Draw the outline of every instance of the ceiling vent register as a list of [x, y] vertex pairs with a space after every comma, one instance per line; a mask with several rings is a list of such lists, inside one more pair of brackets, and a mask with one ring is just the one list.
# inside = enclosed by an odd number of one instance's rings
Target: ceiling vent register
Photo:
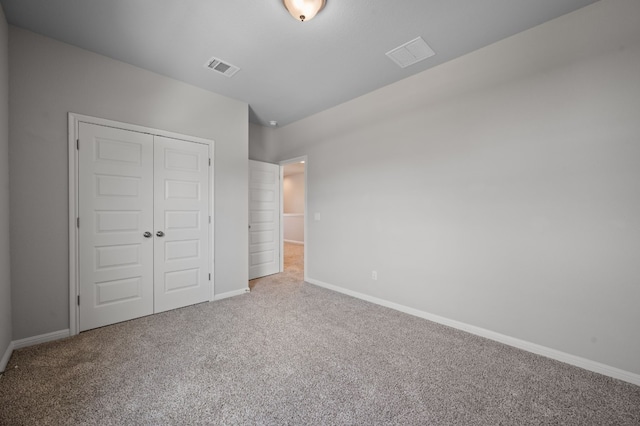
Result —
[[241, 69], [236, 66], [223, 61], [220, 58], [212, 57], [205, 63], [205, 67], [209, 69], [224, 75], [228, 77], [231, 77]]
[[402, 68], [405, 68], [416, 63], [435, 55], [435, 53], [420, 36], [386, 53], [387, 56]]

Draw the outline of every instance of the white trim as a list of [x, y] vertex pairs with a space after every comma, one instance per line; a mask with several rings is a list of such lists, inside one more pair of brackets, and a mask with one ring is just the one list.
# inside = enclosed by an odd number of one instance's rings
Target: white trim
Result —
[[213, 301], [215, 297], [215, 243], [214, 239], [215, 229], [215, 153], [215, 143], [211, 140], [208, 147], [210, 147], [209, 151], [211, 163], [209, 169], [210, 180], [209, 185], [210, 185], [209, 198], [210, 199], [209, 214], [211, 219], [210, 226], [209, 246], [210, 268], [211, 279], [210, 280], [210, 301]]
[[304, 245], [304, 241], [300, 241], [292, 240], [284, 239], [286, 240], [282, 240], [286, 243], [294, 244], [299, 245]]
[[39, 344], [62, 339], [65, 338], [70, 337], [70, 329], [66, 329], [30, 337], [18, 340], [12, 342], [14, 350]]
[[14, 349], [14, 341], [10, 342], [3, 356], [0, 360], [0, 372], [4, 372]]
[[209, 145], [209, 151], [211, 159], [210, 176], [210, 213], [211, 219], [209, 240], [210, 248], [210, 263], [211, 283], [209, 301], [215, 300], [215, 267], [214, 263], [215, 255], [215, 242], [214, 238], [215, 222], [214, 207], [215, 189], [215, 144], [213, 140], [142, 126], [69, 112], [68, 117], [69, 197], [69, 301], [70, 305], [69, 318], [69, 335], [76, 335], [79, 331], [79, 314], [77, 302], [79, 273], [78, 272], [78, 230], [76, 226], [76, 220], [79, 210], [77, 195], [78, 187], [78, 157], [76, 147], [76, 142], [78, 135], [79, 123], [84, 122], [92, 124], [138, 132]]
[[[304, 161], [304, 213], [302, 214], [304, 217], [303, 231], [305, 240], [308, 240], [308, 198], [308, 156], [306, 155], [301, 156], [285, 160], [279, 162], [280, 168], [280, 183], [281, 187], [280, 194], [280, 251], [281, 255], [280, 260], [280, 272], [284, 272], [284, 215], [284, 207], [283, 184], [284, 166], [288, 164], [297, 163]], [[307, 265], [308, 258], [307, 251], [307, 244], [301, 243], [304, 245], [303, 262], [304, 279], [306, 280], [308, 270]]]
[[303, 213], [283, 213], [283, 217], [303, 217], [306, 215]]
[[242, 289], [214, 295], [214, 300], [216, 301], [248, 293], [250, 292], [250, 290], [247, 286], [247, 288]]
[[280, 174], [279, 178], [280, 190], [279, 211], [280, 215], [279, 219], [280, 223], [280, 233], [279, 237], [280, 251], [280, 261], [279, 272], [284, 272], [284, 220], [283, 216], [284, 208], [284, 166], [280, 163]]
[[634, 373], [547, 347], [468, 324], [440, 316], [368, 295], [323, 282], [305, 276], [305, 281], [311, 284], [344, 294], [405, 313], [489, 339], [536, 354], [607, 376], [640, 386], [640, 374]]
[[78, 275], [77, 248], [79, 247], [78, 234], [76, 224], [76, 220], [79, 210], [77, 199], [78, 189], [78, 159], [76, 147], [76, 142], [80, 117], [69, 112], [68, 119], [68, 163], [69, 185], [68, 195], [69, 199], [69, 251], [68, 255], [69, 259], [69, 305], [70, 309], [69, 320], [69, 327], [71, 336], [77, 334], [79, 329], [79, 322], [78, 307], [76, 302], [78, 291]]
[[10, 342], [5, 353], [0, 361], [0, 371], [4, 371], [14, 350], [52, 341], [63, 339], [71, 336], [70, 329], [66, 329], [30, 337]]

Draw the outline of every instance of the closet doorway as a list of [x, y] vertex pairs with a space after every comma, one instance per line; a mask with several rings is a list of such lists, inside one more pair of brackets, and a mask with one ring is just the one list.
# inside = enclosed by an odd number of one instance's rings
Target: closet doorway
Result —
[[307, 158], [305, 156], [281, 162], [282, 184], [281, 210], [282, 236], [281, 240], [283, 257], [281, 255], [281, 271], [297, 273], [303, 276], [306, 269], [306, 246], [305, 242], [307, 238], [306, 232], [307, 204]]
[[211, 300], [213, 293], [213, 225], [212, 221], [213, 201], [212, 141], [75, 114], [69, 114], [70, 153], [70, 266], [71, 334], [147, 315]]

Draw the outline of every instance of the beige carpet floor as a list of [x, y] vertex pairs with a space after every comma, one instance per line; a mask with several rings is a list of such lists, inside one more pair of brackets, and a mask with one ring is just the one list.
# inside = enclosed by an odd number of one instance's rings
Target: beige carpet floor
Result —
[[640, 425], [640, 387], [635, 386], [308, 284], [301, 280], [301, 257], [284, 252], [293, 261], [284, 272], [254, 281], [252, 293], [216, 302], [197, 305], [85, 332], [78, 336], [15, 351], [0, 382], [0, 425], [181, 425], [185, 424], [244, 425]]

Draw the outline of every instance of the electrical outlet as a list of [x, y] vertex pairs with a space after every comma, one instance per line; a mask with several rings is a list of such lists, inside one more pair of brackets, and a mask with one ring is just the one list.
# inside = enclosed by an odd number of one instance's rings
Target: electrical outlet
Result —
[[372, 276], [371, 274], [372, 280], [376, 281], [377, 279], [377, 271], [373, 270], [375, 271], [372, 271]]

